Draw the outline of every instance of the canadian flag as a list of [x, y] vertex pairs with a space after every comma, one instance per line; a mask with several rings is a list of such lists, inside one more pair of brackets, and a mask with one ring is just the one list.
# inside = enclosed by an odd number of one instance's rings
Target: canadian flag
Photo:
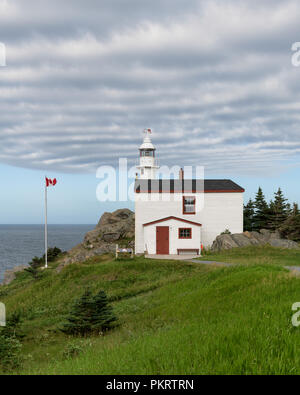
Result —
[[46, 177], [46, 187], [53, 186], [55, 186], [57, 184], [57, 180], [56, 178], [52, 179], [50, 179]]

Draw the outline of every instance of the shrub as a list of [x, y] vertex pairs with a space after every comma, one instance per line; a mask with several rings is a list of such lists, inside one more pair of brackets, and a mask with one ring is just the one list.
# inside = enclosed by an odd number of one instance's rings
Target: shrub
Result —
[[99, 333], [109, 330], [117, 319], [113, 312], [113, 308], [109, 305], [107, 297], [104, 291], [100, 291], [96, 296], [93, 296], [90, 290], [86, 290], [82, 297], [75, 302], [71, 310], [66, 323], [61, 330], [66, 334], [83, 336], [88, 335], [94, 332]]
[[0, 366], [3, 371], [8, 371], [6, 370], [14, 369], [20, 367], [22, 359], [21, 358], [21, 350], [22, 346], [20, 341], [16, 337], [12, 336], [8, 337], [0, 333]]
[[[37, 279], [41, 276], [40, 275], [39, 269], [45, 264], [45, 253], [43, 256], [39, 258], [39, 257], [35, 256], [29, 264], [29, 267], [24, 270], [29, 273], [33, 278]], [[62, 252], [59, 248], [55, 247], [53, 248], [49, 248], [47, 251], [47, 258], [48, 262], [53, 262]]]
[[14, 311], [7, 319], [6, 326], [2, 328], [1, 332], [0, 330], [0, 335], [4, 336], [8, 338], [16, 338], [19, 340], [24, 338], [24, 335], [20, 328], [20, 327], [22, 320], [22, 315], [20, 311]]
[[63, 353], [64, 358], [69, 359], [73, 358], [79, 355], [83, 352], [83, 344], [81, 343], [69, 343], [66, 347]]
[[297, 242], [300, 242], [300, 213], [299, 209], [298, 204], [295, 203], [292, 211], [290, 215], [282, 225], [279, 230], [280, 230], [281, 236]]
[[232, 234], [229, 229], [224, 229], [226, 230], [222, 232], [221, 235], [228, 234]]
[[93, 297], [93, 304], [94, 308], [91, 321], [91, 326], [93, 331], [100, 332], [105, 331], [111, 328], [112, 324], [117, 320], [116, 316], [114, 315], [112, 306], [108, 302], [107, 296], [104, 291], [100, 290], [98, 294]]
[[[59, 248], [55, 247], [54, 248], [50, 248], [47, 250], [47, 254], [48, 262], [53, 262], [62, 252]], [[43, 256], [43, 260], [45, 261], [45, 253]]]
[[7, 320], [6, 327], [1, 328], [0, 335], [0, 366], [3, 371], [6, 371], [20, 367], [22, 360], [21, 351], [22, 345], [20, 340], [24, 337], [23, 333], [19, 329], [21, 321], [21, 312], [14, 312]]

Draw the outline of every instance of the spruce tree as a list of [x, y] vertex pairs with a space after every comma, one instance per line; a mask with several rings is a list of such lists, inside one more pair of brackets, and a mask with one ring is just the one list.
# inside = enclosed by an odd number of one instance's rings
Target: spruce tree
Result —
[[80, 299], [76, 300], [73, 306], [67, 319], [68, 322], [63, 326], [62, 331], [68, 334], [75, 335], [85, 335], [91, 333], [91, 327], [92, 317], [94, 312], [93, 305], [93, 299], [91, 291], [88, 288], [81, 297]]
[[273, 219], [275, 215], [275, 205], [273, 200], [271, 200], [269, 204], [267, 209], [266, 210], [266, 221], [265, 228], [270, 230], [273, 231], [277, 228], [274, 227], [273, 220]]
[[271, 208], [269, 218], [269, 228], [273, 230], [278, 230], [283, 224], [287, 219], [289, 214], [289, 206], [287, 202], [287, 200], [284, 196], [281, 189], [279, 188], [277, 192], [275, 193], [275, 197], [274, 201], [270, 207]]
[[43, 261], [43, 259], [35, 256], [32, 260], [32, 261], [27, 264], [29, 265], [26, 269], [25, 267], [25, 271], [29, 273], [34, 279], [38, 279], [40, 275], [40, 273], [39, 268], [42, 267]]
[[113, 308], [109, 305], [107, 296], [105, 292], [101, 290], [93, 299], [94, 307], [94, 311], [92, 317], [92, 330], [97, 331], [104, 331], [110, 328], [117, 319], [113, 312]]
[[282, 236], [291, 240], [298, 241], [299, 243], [300, 239], [300, 213], [298, 204], [294, 203], [294, 205], [291, 213], [283, 224], [279, 229]]
[[[45, 255], [44, 253], [43, 257], [39, 258], [36, 255], [32, 260], [32, 261], [28, 263], [29, 267], [24, 270], [27, 272], [34, 278], [37, 279], [39, 278], [41, 273], [39, 270], [45, 263]], [[49, 248], [47, 251], [48, 261], [49, 263], [54, 261], [62, 252], [59, 248], [55, 247], [53, 248]]]
[[86, 290], [82, 297], [76, 301], [67, 319], [67, 322], [61, 330], [65, 333], [73, 335], [88, 335], [94, 332], [98, 332], [108, 330], [117, 319], [113, 312], [113, 310], [109, 303], [105, 292], [101, 291], [95, 296], [93, 296], [90, 290]]
[[255, 208], [254, 202], [253, 202], [251, 198], [248, 203], [244, 207], [244, 231], [253, 231], [254, 222]]
[[261, 188], [260, 186], [257, 193], [254, 204], [255, 208], [255, 214], [253, 220], [253, 230], [259, 230], [267, 227], [268, 225], [268, 211], [269, 207], [265, 199], [265, 197]]

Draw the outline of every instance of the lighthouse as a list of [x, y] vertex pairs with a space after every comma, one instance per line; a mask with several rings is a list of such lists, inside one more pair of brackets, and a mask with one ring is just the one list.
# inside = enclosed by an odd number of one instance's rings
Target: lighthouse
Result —
[[139, 147], [140, 156], [137, 165], [141, 176], [135, 180], [134, 192], [135, 202], [135, 254], [158, 255], [185, 255], [189, 258], [199, 256], [203, 247], [211, 247], [216, 237], [227, 229], [232, 233], [243, 233], [243, 200], [244, 188], [229, 179], [184, 179], [184, 174], [182, 169], [179, 179], [169, 178], [155, 179], [159, 168], [155, 155], [156, 150], [151, 141], [151, 130], [146, 129], [143, 144]]
[[159, 168], [158, 161], [155, 156], [156, 149], [152, 143], [150, 136], [152, 132], [151, 129], [147, 129], [144, 131], [145, 135], [144, 140], [142, 144], [139, 149], [140, 155], [139, 162], [137, 166], [136, 166], [139, 171], [141, 179], [156, 179], [156, 172]]

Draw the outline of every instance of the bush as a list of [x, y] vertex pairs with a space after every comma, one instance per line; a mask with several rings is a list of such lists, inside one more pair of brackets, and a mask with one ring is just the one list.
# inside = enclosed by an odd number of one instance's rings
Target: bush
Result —
[[8, 337], [0, 333], [0, 366], [3, 371], [8, 371], [6, 370], [14, 369], [20, 367], [22, 359], [21, 358], [21, 350], [22, 346], [20, 341], [14, 336]]
[[[47, 250], [47, 254], [48, 262], [53, 262], [62, 252], [59, 248], [55, 247], [54, 248], [50, 248]], [[44, 253], [43, 257], [44, 263], [45, 261], [45, 255]]]
[[64, 358], [69, 359], [76, 357], [82, 353], [83, 351], [83, 344], [81, 343], [71, 343], [69, 344], [68, 344], [63, 352], [63, 354]]
[[[39, 269], [43, 266], [45, 265], [45, 255], [44, 253], [43, 257], [39, 258], [36, 256], [33, 258], [31, 262], [29, 262], [29, 267], [24, 270], [29, 273], [33, 278], [38, 279], [40, 275]], [[55, 247], [53, 248], [49, 248], [47, 251], [47, 258], [48, 262], [53, 262], [62, 252], [59, 248]]]
[[227, 234], [231, 235], [232, 234], [229, 229], [224, 229], [226, 230], [222, 232], [221, 235]]
[[71, 310], [66, 323], [61, 330], [67, 334], [84, 336], [93, 333], [100, 333], [109, 330], [117, 319], [113, 312], [113, 310], [109, 303], [105, 292], [101, 291], [95, 296], [93, 296], [90, 290], [86, 290], [82, 297], [75, 302]]
[[1, 328], [0, 335], [0, 366], [3, 371], [6, 371], [20, 367], [22, 360], [21, 352], [22, 346], [20, 339], [24, 337], [23, 333], [19, 329], [21, 321], [21, 312], [14, 312], [7, 320], [6, 327]]
[[0, 334], [1, 335], [7, 338], [15, 338], [19, 340], [23, 339], [24, 335], [20, 328], [20, 327], [22, 320], [22, 315], [20, 311], [17, 311], [13, 313], [7, 318], [6, 326], [1, 329]]
[[292, 211], [290, 215], [282, 225], [279, 230], [281, 234], [282, 237], [298, 242], [300, 242], [300, 213], [299, 209], [298, 204], [295, 203]]
[[109, 330], [114, 322], [116, 321], [116, 317], [113, 312], [113, 308], [109, 305], [106, 293], [104, 291], [100, 290], [98, 294], [93, 298], [93, 302], [94, 308], [92, 316], [91, 325], [92, 330], [98, 332], [98, 333], [104, 331]]

